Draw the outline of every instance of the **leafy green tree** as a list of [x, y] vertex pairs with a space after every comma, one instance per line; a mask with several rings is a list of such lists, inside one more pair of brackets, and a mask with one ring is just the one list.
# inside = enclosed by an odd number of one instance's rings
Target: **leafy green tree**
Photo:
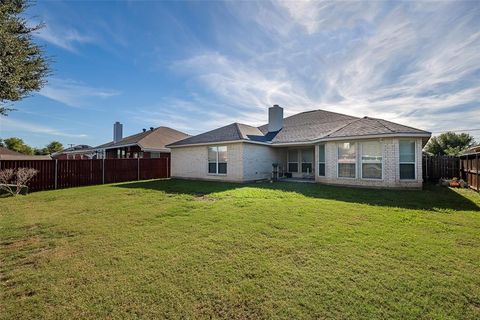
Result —
[[425, 151], [432, 154], [439, 155], [459, 155], [461, 152], [475, 144], [474, 138], [469, 134], [465, 133], [457, 134], [453, 132], [447, 132], [431, 138], [425, 147]]
[[41, 47], [35, 44], [32, 40], [32, 33], [43, 27], [42, 24], [32, 26], [21, 16], [29, 6], [29, 2], [25, 0], [0, 0], [0, 115], [5, 115], [14, 109], [9, 107], [8, 103], [18, 101], [29, 95], [31, 92], [40, 90], [46, 83], [45, 77], [49, 74], [49, 61], [45, 58]]
[[0, 147], [4, 147], [5, 148], [6, 147], [4, 143], [3, 139], [0, 138]]
[[52, 153], [60, 151], [64, 149], [63, 144], [58, 141], [53, 141], [47, 145], [45, 149], [46, 149], [47, 153], [48, 154], [52, 154]]
[[34, 151], [33, 151], [35, 155], [48, 155], [49, 153], [47, 149], [48, 148], [34, 148]]
[[25, 142], [21, 139], [16, 137], [12, 137], [3, 140], [5, 145], [7, 149], [21, 153], [29, 155], [33, 155], [34, 151], [31, 147], [24, 143]]

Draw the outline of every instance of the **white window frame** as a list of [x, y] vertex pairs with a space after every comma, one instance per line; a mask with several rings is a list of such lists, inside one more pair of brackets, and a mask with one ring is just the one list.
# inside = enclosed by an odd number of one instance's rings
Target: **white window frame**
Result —
[[[298, 155], [299, 155], [298, 149], [291, 149], [287, 150], [287, 172], [290, 173], [297, 173], [301, 172], [301, 168], [299, 166], [299, 159]], [[296, 163], [297, 165], [297, 171], [294, 172], [289, 170], [290, 169], [289, 164], [291, 163]], [[296, 161], [290, 161], [290, 151], [295, 151], [296, 153]]]
[[[314, 164], [315, 150], [307, 149], [301, 149], [300, 152], [300, 172], [303, 174], [307, 174], [307, 173], [308, 172], [303, 172], [303, 164], [310, 164], [311, 166], [311, 170], [308, 174], [313, 175], [314, 175]], [[302, 153], [306, 151], [311, 152], [312, 156], [312, 161], [310, 162], [303, 162], [303, 155]]]
[[[326, 144], [319, 144], [318, 147], [318, 156], [317, 154], [318, 160], [317, 165], [318, 165], [317, 169], [319, 178], [320, 177], [326, 177]], [[320, 147], [323, 146], [324, 152], [324, 160], [322, 161], [320, 161]], [[320, 172], [319, 165], [322, 164], [324, 165], [324, 174], [322, 175], [320, 175]]]
[[[384, 180], [384, 150], [382, 141], [365, 141], [360, 143], [360, 154], [359, 158], [360, 164], [360, 171], [361, 171], [360, 175], [362, 180], [368, 180], [379, 181]], [[370, 142], [375, 142], [380, 144], [381, 156], [381, 161], [379, 162], [364, 162], [363, 157], [363, 145], [366, 143], [372, 143]], [[382, 167], [381, 170], [381, 178], [364, 178], [363, 175], [363, 164], [365, 163], [380, 163]]]
[[[337, 166], [336, 164], [337, 178], [340, 179], [351, 179], [349, 180], [357, 179], [358, 173], [357, 175], [358, 167], [357, 161], [358, 159], [358, 147], [356, 142], [351, 142], [347, 141], [345, 142], [341, 142], [336, 145], [337, 149]], [[339, 157], [339, 146], [345, 143], [349, 143], [349, 144], [354, 146], [355, 148], [355, 159], [351, 162], [339, 162], [340, 158]], [[339, 174], [339, 165], [343, 163], [344, 164], [354, 164], [355, 166], [355, 177], [340, 177]]]
[[[214, 146], [208, 146], [207, 149], [207, 175], [212, 175], [225, 176], [228, 174], [228, 147], [225, 145], [216, 145]], [[225, 147], [227, 151], [227, 160], [223, 163], [226, 163], [227, 165], [226, 170], [227, 168], [226, 173], [219, 173], [219, 153], [218, 149], [221, 147]], [[211, 163], [208, 157], [209, 148], [215, 148], [216, 150], [216, 162], [215, 160], [216, 167], [215, 165], [216, 170], [215, 173], [210, 173], [209, 170], [210, 163]]]
[[[398, 151], [399, 149], [398, 156], [398, 176], [399, 180], [404, 181], [416, 181], [418, 176], [417, 169], [417, 141], [412, 139], [400, 139], [398, 145]], [[401, 141], [408, 142], [414, 142], [414, 161], [412, 162], [401, 162], [400, 157], [400, 142], [403, 142]], [[414, 178], [412, 179], [402, 179], [400, 175], [400, 168], [401, 164], [413, 164], [414, 166]]]

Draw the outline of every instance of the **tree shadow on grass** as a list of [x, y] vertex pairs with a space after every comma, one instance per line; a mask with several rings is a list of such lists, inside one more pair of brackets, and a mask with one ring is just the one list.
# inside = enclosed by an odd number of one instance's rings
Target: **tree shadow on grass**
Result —
[[[437, 211], [442, 209], [480, 211], [480, 196], [472, 191], [464, 191], [472, 196], [468, 198], [459, 193], [448, 188], [428, 184], [423, 190], [391, 190], [358, 188], [305, 183], [280, 182], [272, 183], [256, 183], [246, 184], [219, 182], [197, 181], [172, 179], [170, 180], [155, 180], [116, 184], [112, 186], [122, 188], [134, 188], [156, 190], [172, 194], [186, 194], [196, 196], [201, 196], [249, 187], [297, 193], [307, 197], [371, 205], [412, 209], [432, 210]], [[475, 199], [473, 202], [470, 198]]]

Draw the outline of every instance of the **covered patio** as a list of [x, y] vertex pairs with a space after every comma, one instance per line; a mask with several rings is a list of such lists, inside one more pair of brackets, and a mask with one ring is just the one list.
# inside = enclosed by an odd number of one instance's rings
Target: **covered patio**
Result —
[[315, 149], [315, 145], [284, 147], [279, 150], [280, 158], [281, 160], [278, 165], [278, 178], [287, 181], [298, 181], [302, 182], [315, 180], [316, 168], [315, 164], [316, 160]]

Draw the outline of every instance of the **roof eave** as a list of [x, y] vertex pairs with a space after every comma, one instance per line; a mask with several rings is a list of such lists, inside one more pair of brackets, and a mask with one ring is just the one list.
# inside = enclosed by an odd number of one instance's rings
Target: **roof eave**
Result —
[[194, 146], [215, 145], [221, 144], [242, 143], [247, 143], [265, 145], [271, 145], [271, 143], [267, 142], [251, 141], [253, 140], [243, 139], [236, 139], [238, 140], [218, 141], [213, 142], [193, 143], [189, 144], [173, 145], [172, 144], [165, 146], [172, 149], [177, 148]]
[[124, 144], [109, 146], [110, 147], [98, 148], [99, 149], [104, 149], [104, 150], [120, 148], [134, 146], [140, 145], [137, 143], [131, 143], [129, 144]]

